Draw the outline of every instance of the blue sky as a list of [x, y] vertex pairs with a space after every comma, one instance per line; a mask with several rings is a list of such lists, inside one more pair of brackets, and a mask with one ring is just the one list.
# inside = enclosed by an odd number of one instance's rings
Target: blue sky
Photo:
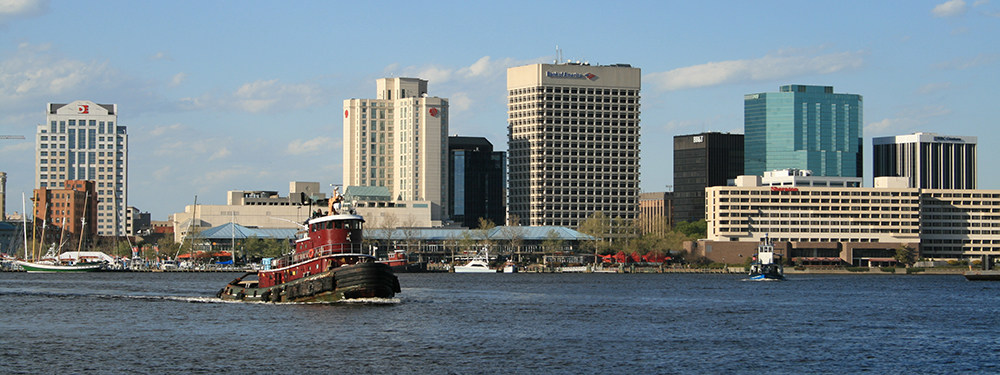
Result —
[[[20, 211], [19, 194], [33, 189], [34, 126], [45, 121], [45, 104], [86, 100], [119, 105], [119, 121], [130, 133], [129, 203], [163, 221], [198, 197], [199, 204], [224, 204], [226, 190], [277, 190], [287, 195], [288, 181], [342, 182], [342, 101], [347, 98], [374, 98], [375, 80], [392, 75], [429, 79], [429, 94], [451, 99], [450, 134], [487, 137], [499, 150], [506, 150], [505, 70], [509, 67], [554, 60], [557, 45], [565, 58], [599, 64], [628, 63], [642, 69], [642, 190], [663, 192], [672, 182], [672, 136], [710, 131], [743, 133], [743, 94], [776, 91], [783, 84], [830, 85], [839, 93], [863, 94], [865, 151], [870, 154], [871, 137], [925, 132], [979, 136], [979, 187], [1000, 190], [1000, 174], [993, 172], [991, 160], [1000, 160], [1000, 1], [737, 1], [407, 2], [385, 1], [374, 7], [362, 2], [62, 1], [0, 0], [0, 134], [24, 135], [26, 140], [0, 140], [0, 171], [8, 172], [8, 212]], [[871, 186], [870, 161], [866, 161], [866, 186]]]

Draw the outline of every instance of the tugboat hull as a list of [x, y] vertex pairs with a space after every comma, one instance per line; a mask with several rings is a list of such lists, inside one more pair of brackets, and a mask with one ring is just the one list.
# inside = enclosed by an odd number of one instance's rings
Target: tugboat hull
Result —
[[264, 288], [256, 287], [256, 281], [243, 281], [244, 277], [255, 274], [251, 273], [232, 281], [216, 294], [223, 300], [261, 302], [284, 303], [334, 302], [346, 299], [373, 298], [391, 298], [400, 291], [399, 283], [390, 266], [377, 263], [359, 263], [332, 269], [315, 275]]

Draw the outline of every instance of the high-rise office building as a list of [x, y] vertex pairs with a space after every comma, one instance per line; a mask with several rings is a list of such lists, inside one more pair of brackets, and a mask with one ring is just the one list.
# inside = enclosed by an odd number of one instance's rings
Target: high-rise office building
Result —
[[439, 219], [448, 211], [442, 207], [447, 204], [448, 148], [448, 99], [427, 96], [427, 81], [415, 78], [385, 78], [377, 80], [376, 99], [349, 99], [344, 101], [343, 185], [348, 186], [386, 186], [395, 200], [415, 201], [420, 200], [431, 201], [433, 218]]
[[493, 145], [485, 138], [452, 136], [448, 139], [450, 164], [449, 173], [449, 193], [448, 216], [454, 222], [468, 228], [479, 229], [479, 218], [487, 219], [498, 225], [504, 225], [506, 213], [506, 162], [505, 153], [501, 151], [493, 151]]
[[915, 133], [907, 135], [880, 137], [873, 138], [873, 177], [905, 177], [909, 179], [910, 187], [930, 189], [977, 189], [977, 136], [945, 136], [932, 133]]
[[126, 126], [117, 126], [117, 104], [99, 104], [83, 99], [66, 104], [48, 103], [47, 108], [46, 124], [38, 125], [36, 135], [36, 179], [35, 188], [61, 189], [66, 187], [66, 180], [95, 181], [97, 198], [97, 221], [94, 225], [98, 235], [107, 236], [126, 235], [125, 220], [128, 203], [128, 135]]
[[520, 217], [520, 224], [533, 226], [550, 225], [575, 227], [599, 210], [609, 217], [630, 220], [637, 219], [639, 190], [640, 103], [641, 70], [626, 64], [595, 66], [578, 63], [538, 64], [509, 68], [507, 72], [508, 105], [509, 213]]
[[780, 87], [780, 92], [749, 94], [745, 96], [745, 174], [761, 176], [764, 171], [790, 169], [810, 170], [818, 176], [863, 177], [862, 112], [862, 95], [833, 93], [833, 86], [786, 85]]
[[744, 174], [744, 135], [712, 132], [690, 135], [679, 135], [674, 137], [674, 178], [674, 221], [694, 222], [705, 218], [705, 191], [706, 187], [726, 186], [728, 181]]

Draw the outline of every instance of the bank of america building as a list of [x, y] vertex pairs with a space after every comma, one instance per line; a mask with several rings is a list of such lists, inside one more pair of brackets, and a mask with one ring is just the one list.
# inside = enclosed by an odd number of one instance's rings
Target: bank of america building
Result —
[[594, 66], [584, 63], [562, 63], [558, 64], [536, 64], [509, 68], [507, 72], [508, 106], [508, 127], [509, 213], [518, 216], [522, 225], [575, 227], [599, 210], [609, 217], [630, 220], [637, 218], [639, 210], [639, 160], [640, 130], [639, 126], [641, 70], [624, 64]]
[[127, 233], [125, 228], [128, 186], [128, 138], [126, 126], [117, 126], [117, 104], [100, 104], [85, 100], [80, 100], [65, 104], [48, 103], [46, 113], [46, 124], [38, 125], [36, 135], [36, 188], [65, 189], [65, 180], [94, 180], [98, 196], [97, 223], [87, 223], [96, 226], [98, 235], [113, 236]]

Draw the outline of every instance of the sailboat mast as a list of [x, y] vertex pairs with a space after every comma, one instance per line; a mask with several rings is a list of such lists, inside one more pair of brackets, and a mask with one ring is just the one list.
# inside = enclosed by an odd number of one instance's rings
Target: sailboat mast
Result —
[[[27, 260], [28, 254], [27, 229], [26, 212], [25, 207], [26, 209], [25, 200], [25, 194], [26, 193], [22, 192], [22, 214], [23, 230], [24, 242], [25, 260]], [[34, 229], [33, 234], [34, 236]], [[34, 225], [34, 219], [33, 222]]]
[[77, 258], [79, 262], [80, 253], [82, 246], [83, 239], [85, 234], [85, 228], [86, 222], [87, 210], [89, 206], [89, 191], [87, 191], [85, 197], [85, 204], [83, 212], [81, 216], [81, 226], [79, 235], [79, 239], [77, 251]]
[[235, 267], [235, 224], [236, 226], [235, 219], [235, 211], [231, 211], [231, 218], [232, 216], [231, 223], [231, 258], [233, 263], [233, 267]]

